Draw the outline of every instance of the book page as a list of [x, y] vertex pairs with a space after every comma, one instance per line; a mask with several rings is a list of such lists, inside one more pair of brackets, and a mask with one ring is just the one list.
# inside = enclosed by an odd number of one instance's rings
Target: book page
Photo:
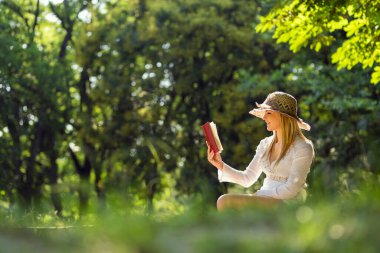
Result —
[[219, 150], [219, 152], [220, 154], [223, 149], [221, 142], [219, 138], [216, 126], [217, 125], [213, 122], [210, 123], [211, 130], [213, 134], [215, 142]]

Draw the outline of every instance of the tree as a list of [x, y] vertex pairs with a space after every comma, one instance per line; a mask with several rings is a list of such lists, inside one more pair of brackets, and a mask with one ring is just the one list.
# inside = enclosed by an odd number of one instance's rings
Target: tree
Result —
[[[12, 146], [6, 168], [10, 182], [7, 182], [17, 191], [17, 195], [29, 207], [40, 202], [43, 194], [43, 184], [48, 183], [53, 206], [59, 215], [62, 210], [62, 204], [57, 190], [58, 176], [58, 168], [57, 161], [66, 121], [68, 120], [67, 101], [64, 97], [66, 88], [63, 76], [64, 71], [56, 62], [54, 56], [47, 51], [41, 41], [41, 33], [39, 21], [43, 22], [43, 8], [38, 1], [26, 1], [22, 3], [17, 3], [13, 1], [1, 1], [0, 6], [2, 14], [1, 24], [3, 31], [0, 41], [1, 52], [5, 52], [1, 60], [0, 78], [2, 82], [1, 99], [2, 106], [1, 121], [7, 130], [4, 136]], [[10, 190], [9, 195], [11, 199], [15, 199], [15, 191]]]
[[[374, 0], [370, 1], [364, 0], [336, 0], [330, 1], [308, 0], [294, 0], [292, 1], [278, 1], [278, 4], [265, 16], [261, 17], [261, 23], [255, 28], [259, 32], [264, 32], [274, 28], [273, 38], [279, 43], [284, 42], [289, 44], [292, 51], [297, 52], [303, 47], [310, 45], [310, 48], [318, 52], [324, 46], [329, 46], [337, 49], [332, 55], [332, 62], [337, 64], [338, 69], [346, 68], [351, 69], [357, 65], [361, 65], [363, 69], [369, 68], [373, 69], [371, 82], [375, 84], [380, 82], [380, 0]], [[334, 45], [334, 41], [339, 42]]]

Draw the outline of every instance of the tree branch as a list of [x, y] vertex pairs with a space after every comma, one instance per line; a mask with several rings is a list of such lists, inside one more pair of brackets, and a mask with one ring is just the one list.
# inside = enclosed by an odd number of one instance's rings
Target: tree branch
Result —
[[40, 2], [41, 1], [37, 0], [36, 7], [36, 9], [34, 13], [34, 21], [33, 23], [31, 35], [30, 42], [31, 43], [33, 42], [35, 34], [35, 30], [38, 22], [38, 18], [40, 11]]
[[28, 23], [28, 19], [25, 17], [24, 16], [20, 7], [15, 4], [14, 2], [8, 1], [0, 1], [0, 4], [4, 4], [3, 5], [11, 10], [19, 16], [24, 22], [28, 30], [30, 30], [30, 27]]
[[57, 18], [61, 21], [62, 25], [62, 26], [66, 31], [65, 23], [63, 18], [64, 17], [60, 15], [56, 8], [56, 6], [55, 6], [50, 2], [49, 1], [49, 6], [51, 9], [51, 10]]

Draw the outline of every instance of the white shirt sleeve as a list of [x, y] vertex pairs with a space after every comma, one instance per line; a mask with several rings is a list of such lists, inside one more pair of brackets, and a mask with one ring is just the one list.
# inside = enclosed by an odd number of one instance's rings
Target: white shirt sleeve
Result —
[[265, 139], [261, 141], [256, 150], [255, 156], [249, 164], [244, 171], [237, 170], [233, 168], [225, 163], [224, 162], [222, 170], [218, 170], [218, 177], [220, 182], [227, 182], [236, 183], [248, 188], [256, 182], [262, 172], [262, 168], [260, 168], [259, 163], [261, 156], [265, 149]]
[[312, 144], [307, 143], [306, 145], [302, 145], [302, 147], [297, 148], [294, 155], [293, 160], [288, 178], [286, 182], [272, 189], [264, 190], [259, 190], [256, 194], [259, 196], [265, 196], [274, 198], [279, 199], [289, 199], [295, 197], [303, 188], [306, 181], [307, 176], [310, 170], [310, 168], [314, 155], [314, 150]]

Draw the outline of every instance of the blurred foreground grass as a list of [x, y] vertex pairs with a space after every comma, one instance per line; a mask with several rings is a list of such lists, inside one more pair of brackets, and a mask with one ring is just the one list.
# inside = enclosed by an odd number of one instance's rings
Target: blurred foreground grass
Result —
[[137, 214], [126, 209], [120, 213], [121, 206], [117, 206], [118, 210], [113, 209], [111, 204], [107, 211], [93, 212], [80, 220], [72, 219], [54, 218], [53, 215], [29, 212], [22, 215], [14, 211], [2, 209], [2, 225], [0, 231], [0, 252], [12, 253], [35, 252], [69, 252], [98, 253], [102, 252], [161, 253], [234, 252], [232, 253], [264, 252], [380, 252], [380, 191], [376, 181], [365, 186], [354, 194], [338, 195], [329, 198], [312, 197], [303, 203], [283, 204], [271, 209], [252, 207], [244, 210], [219, 213], [213, 208], [214, 204], [195, 203], [179, 214], [162, 214], [166, 210], [157, 211], [149, 215]]

